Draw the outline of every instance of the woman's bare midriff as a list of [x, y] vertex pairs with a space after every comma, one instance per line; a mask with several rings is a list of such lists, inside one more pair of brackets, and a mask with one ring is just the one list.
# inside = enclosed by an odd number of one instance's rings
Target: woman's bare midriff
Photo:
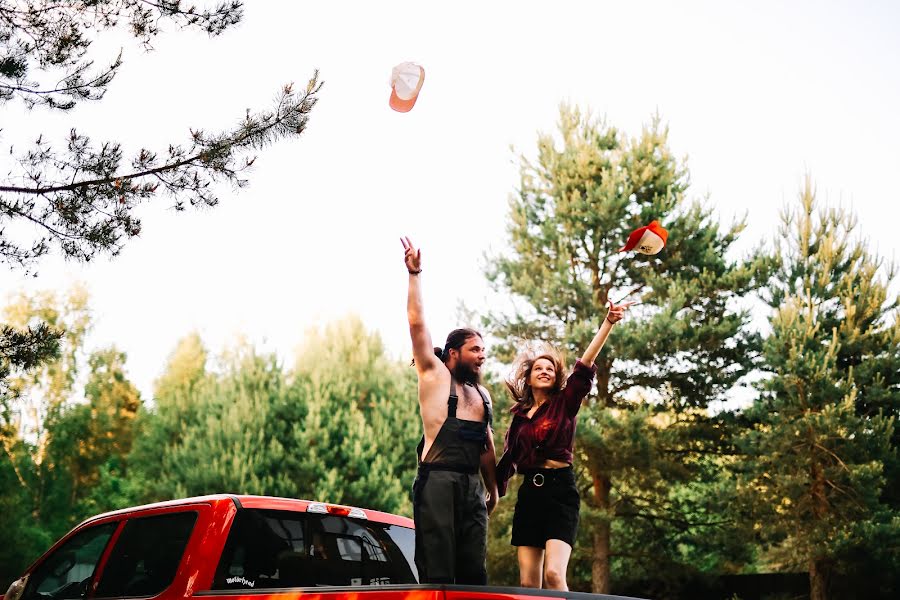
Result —
[[537, 467], [542, 468], [547, 468], [554, 469], [565, 468], [570, 466], [570, 464], [566, 462], [553, 460], [546, 460]]

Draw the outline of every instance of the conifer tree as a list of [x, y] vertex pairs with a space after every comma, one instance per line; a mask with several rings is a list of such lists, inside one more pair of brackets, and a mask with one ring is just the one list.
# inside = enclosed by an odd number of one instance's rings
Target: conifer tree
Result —
[[784, 566], [808, 570], [812, 600], [826, 600], [832, 575], [842, 569], [841, 557], [864, 548], [871, 559], [893, 547], [885, 572], [871, 574], [883, 579], [900, 567], [900, 513], [883, 500], [887, 478], [897, 478], [889, 469], [896, 459], [896, 421], [900, 405], [900, 323], [897, 318], [900, 301], [888, 291], [897, 271], [872, 254], [856, 232], [856, 218], [839, 208], [817, 209], [812, 182], [808, 176], [800, 193], [799, 207], [784, 211], [776, 245], [779, 268], [768, 289], [772, 332], [765, 340], [763, 355], [769, 376], [761, 385], [762, 395], [746, 413], [756, 424], [741, 440], [748, 457], [745, 490], [755, 510], [755, 520], [767, 543], [774, 547], [772, 558]]

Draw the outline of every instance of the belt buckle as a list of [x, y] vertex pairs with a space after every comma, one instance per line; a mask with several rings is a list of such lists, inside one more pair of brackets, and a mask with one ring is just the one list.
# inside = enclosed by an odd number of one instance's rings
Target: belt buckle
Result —
[[535, 487], [542, 487], [545, 482], [545, 476], [541, 473], [535, 473], [532, 478], [532, 482]]

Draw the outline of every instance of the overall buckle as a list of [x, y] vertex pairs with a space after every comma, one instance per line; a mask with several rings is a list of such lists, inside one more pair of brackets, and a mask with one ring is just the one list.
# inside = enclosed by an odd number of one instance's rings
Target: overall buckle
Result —
[[541, 473], [535, 473], [532, 478], [532, 482], [535, 487], [542, 487], [545, 482], [545, 476]]

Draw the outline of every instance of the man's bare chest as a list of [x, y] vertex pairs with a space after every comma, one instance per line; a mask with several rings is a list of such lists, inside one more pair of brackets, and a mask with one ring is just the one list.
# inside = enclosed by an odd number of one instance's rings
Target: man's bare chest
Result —
[[458, 402], [457, 413], [457, 417], [466, 420], [484, 420], [485, 412], [484, 400], [477, 389], [473, 386], [460, 384], [457, 387]]

